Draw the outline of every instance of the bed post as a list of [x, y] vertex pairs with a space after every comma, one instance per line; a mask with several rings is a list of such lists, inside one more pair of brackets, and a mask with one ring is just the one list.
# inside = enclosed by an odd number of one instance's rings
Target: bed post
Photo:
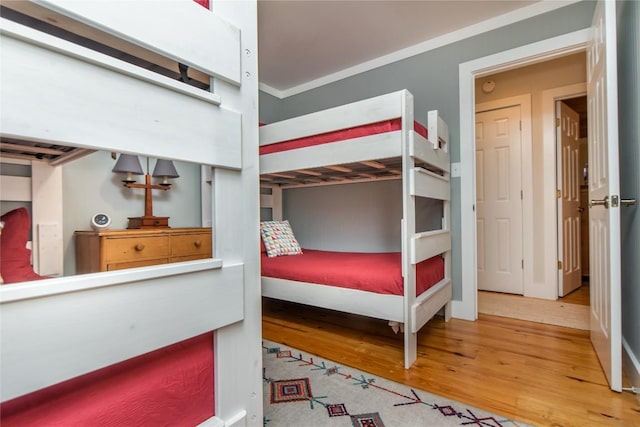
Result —
[[414, 165], [411, 149], [414, 135], [413, 128], [414, 119], [413, 100], [413, 95], [404, 89], [401, 96], [402, 128], [402, 135], [401, 139], [402, 149], [402, 183], [403, 205], [402, 236], [402, 268], [404, 284], [404, 359], [405, 369], [409, 369], [417, 357], [417, 333], [412, 332], [412, 308], [416, 295], [416, 267], [411, 261], [411, 244], [415, 231], [415, 200], [411, 193], [411, 175]]

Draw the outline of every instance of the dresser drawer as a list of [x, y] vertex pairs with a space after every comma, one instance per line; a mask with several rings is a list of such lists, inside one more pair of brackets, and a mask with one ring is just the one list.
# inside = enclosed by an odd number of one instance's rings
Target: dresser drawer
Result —
[[76, 272], [80, 274], [102, 271], [108, 271], [208, 258], [212, 258], [212, 229], [208, 227], [187, 227], [181, 228], [141, 229], [86, 231], [76, 231]]
[[[211, 257], [211, 251], [212, 241], [211, 232], [205, 233], [175, 235], [171, 236], [171, 257], [188, 257], [192, 259], [206, 258]], [[179, 260], [172, 260], [173, 262], [177, 262]]]
[[103, 249], [104, 259], [107, 264], [119, 262], [130, 262], [148, 259], [165, 258], [169, 256], [170, 249], [168, 236], [134, 236], [136, 237], [116, 238], [108, 238], [103, 240]]
[[152, 259], [130, 262], [123, 262], [109, 263], [106, 267], [106, 271], [112, 271], [130, 268], [142, 267], [161, 264], [165, 264], [169, 262], [168, 258], [159, 259], [156, 258]]

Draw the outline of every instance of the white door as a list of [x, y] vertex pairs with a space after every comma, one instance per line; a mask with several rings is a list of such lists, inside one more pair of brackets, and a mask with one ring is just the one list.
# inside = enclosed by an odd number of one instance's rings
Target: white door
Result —
[[505, 108], [476, 113], [476, 193], [477, 223], [477, 271], [478, 289], [517, 294], [523, 294], [522, 200], [520, 106], [514, 106]]
[[590, 206], [589, 218], [590, 234], [590, 275], [591, 339], [612, 390], [621, 391], [621, 287], [620, 238], [618, 134], [616, 44], [616, 1], [598, 1], [593, 20], [593, 37], [587, 51], [589, 174], [588, 178]]
[[580, 177], [579, 164], [579, 115], [562, 101], [557, 101], [556, 106], [556, 139], [558, 147], [558, 159], [559, 159], [557, 180], [559, 187], [558, 220], [558, 244], [559, 272], [558, 276], [559, 296], [564, 296], [581, 286], [580, 235], [581, 214], [579, 181]]

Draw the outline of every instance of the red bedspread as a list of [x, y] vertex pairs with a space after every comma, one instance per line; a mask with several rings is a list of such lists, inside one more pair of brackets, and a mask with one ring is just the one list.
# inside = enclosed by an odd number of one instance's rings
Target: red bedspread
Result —
[[[389, 120], [326, 133], [271, 144], [260, 147], [259, 152], [260, 155], [273, 153], [307, 147], [340, 141], [360, 137], [394, 131], [401, 129], [401, 118]], [[414, 130], [427, 139], [427, 129], [420, 123], [414, 121]]]
[[19, 426], [62, 426], [66, 427], [105, 426], [195, 426], [214, 415], [214, 387], [213, 336], [209, 333], [155, 351], [3, 403], [0, 407], [2, 427]]
[[[401, 269], [401, 256], [400, 252], [384, 253], [360, 253], [323, 251], [303, 249], [303, 255], [281, 256], [270, 258], [262, 252], [262, 276], [342, 287], [373, 292], [382, 294], [403, 295], [403, 281]], [[441, 256], [436, 256], [417, 264], [416, 294], [419, 295], [441, 280], [444, 276], [444, 262]]]

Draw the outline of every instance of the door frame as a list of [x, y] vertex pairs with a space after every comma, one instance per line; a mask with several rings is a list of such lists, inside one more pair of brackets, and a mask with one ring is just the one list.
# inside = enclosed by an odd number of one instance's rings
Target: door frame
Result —
[[[542, 99], [543, 151], [543, 161], [545, 165], [554, 165], [559, 168], [559, 160], [557, 154], [557, 147], [558, 143], [556, 135], [555, 114], [555, 102], [587, 95], [587, 87], [586, 82], [546, 90], [542, 92]], [[555, 204], [545, 204], [544, 217], [545, 221], [544, 234], [544, 251], [545, 255], [544, 262], [545, 267], [556, 265], [559, 258], [557, 241], [563, 237], [559, 234], [557, 211], [558, 200], [555, 194], [558, 187], [557, 174], [545, 173], [543, 179], [543, 194], [544, 200], [555, 200]], [[547, 292], [551, 299], [557, 299], [559, 295], [558, 269], [545, 268], [545, 278], [544, 283], [549, 285]]]
[[[468, 172], [460, 175], [460, 202], [461, 218], [460, 241], [469, 242], [473, 244], [460, 245], [460, 259], [467, 260], [461, 266], [462, 300], [452, 300], [452, 315], [457, 318], [477, 320], [477, 249], [475, 203], [475, 82], [476, 78], [568, 55], [585, 49], [591, 35], [591, 28], [584, 29], [466, 62], [459, 65], [460, 153], [460, 163], [451, 165]], [[545, 200], [543, 209], [547, 212], [549, 201]], [[545, 236], [545, 247], [549, 247], [548, 236]], [[552, 202], [555, 206], [555, 197]], [[555, 184], [555, 173], [553, 179]]]
[[[520, 106], [521, 132], [521, 160], [520, 164], [522, 176], [521, 181], [523, 193], [522, 204], [522, 254], [524, 262], [523, 271], [523, 288], [525, 297], [532, 290], [533, 280], [533, 244], [534, 240], [533, 231], [533, 192], [524, 190], [533, 187], [532, 131], [531, 98], [531, 93], [486, 102], [475, 105], [474, 118], [477, 113], [485, 111]], [[475, 129], [474, 132], [474, 195], [475, 193], [475, 147]]]

